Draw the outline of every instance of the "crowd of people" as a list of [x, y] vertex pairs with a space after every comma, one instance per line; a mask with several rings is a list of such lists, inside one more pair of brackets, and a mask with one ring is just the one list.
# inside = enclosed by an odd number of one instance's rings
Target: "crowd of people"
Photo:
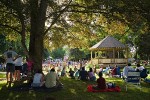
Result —
[[3, 65], [5, 72], [6, 70], [6, 77], [7, 83], [11, 83], [15, 81], [20, 81], [23, 74], [26, 74], [27, 76], [31, 76], [31, 70], [33, 66], [33, 64], [32, 60], [29, 59], [23, 60], [23, 57], [14, 51], [12, 47], [11, 47], [5, 52], [4, 52], [3, 56], [5, 60], [5, 63], [3, 63], [4, 67]]
[[[95, 65], [92, 66], [87, 68], [88, 67], [83, 66], [81, 67], [77, 67], [77, 65], [75, 65], [71, 67], [70, 66], [68, 70], [68, 67], [64, 67], [60, 65], [57, 65], [58, 69], [57, 67], [58, 70], [57, 71], [58, 75], [57, 73], [58, 77], [60, 77], [67, 76], [72, 79], [76, 79], [84, 81], [92, 81], [97, 82], [97, 86], [94, 88], [106, 88], [110, 87], [107, 85], [111, 83], [108, 82], [107, 83], [103, 77], [103, 74], [108, 75], [110, 76], [108, 77], [115, 77], [113, 76], [118, 75], [118, 77], [124, 77], [125, 79], [126, 74], [127, 76], [128, 71], [132, 70], [133, 72], [133, 70], [136, 71], [141, 71], [145, 69], [144, 67], [139, 64], [138, 63], [136, 68], [132, 68], [130, 62], [128, 65], [123, 68], [123, 71], [121, 75], [120, 66], [119, 68], [116, 64], [114, 67], [109, 66], [104, 68], [105, 67], [100, 65], [99, 67], [99, 71], [98, 69], [97, 71]], [[62, 68], [62, 70], [60, 70], [59, 66], [63, 67]], [[96, 75], [100, 77], [98, 78], [96, 78]], [[60, 73], [62, 74], [59, 74]]]
[[131, 63], [127, 63], [129, 64], [123, 68], [123, 70], [122, 75], [123, 79], [127, 78], [128, 72], [131, 71], [140, 72], [141, 79], [142, 78], [146, 78], [147, 77], [149, 72], [148, 72], [146, 68], [143, 67], [145, 66], [140, 65], [140, 63], [137, 64], [136, 68], [133, 68], [131, 65]]
[[[55, 88], [63, 86], [63, 85], [60, 80], [60, 78], [66, 76], [72, 79], [80, 80], [85, 81], [92, 81], [97, 82], [97, 85], [94, 87], [93, 88], [99, 89], [103, 89], [108, 88], [108, 84], [107, 83], [103, 77], [103, 74], [113, 77], [116, 76], [126, 78], [128, 74], [129, 71], [139, 71], [141, 72], [146, 69], [138, 63], [136, 68], [134, 68], [132, 67], [130, 63], [126, 66], [123, 69], [123, 71], [121, 75], [120, 67], [116, 65], [114, 67], [110, 66], [105, 67], [101, 65], [99, 65], [99, 69], [97, 71], [97, 67], [95, 65], [88, 67], [86, 67], [87, 62], [83, 64], [77, 63], [71, 65], [68, 61], [68, 64], [64, 64], [59, 62], [54, 64], [55, 63], [51, 63], [48, 67], [48, 69], [46, 73], [43, 72], [43, 69], [38, 69], [34, 71], [34, 74], [32, 78], [32, 69], [34, 63], [32, 60], [28, 59], [25, 64], [24, 62], [23, 64], [23, 58], [10, 48], [9, 49], [9, 50], [4, 53], [3, 56], [5, 57], [6, 61], [6, 75], [7, 83], [9, 82], [16, 81], [20, 81], [21, 79], [21, 73], [27, 75], [27, 77], [31, 77], [30, 79], [33, 80], [29, 82], [31, 82], [31, 86], [34, 87], [40, 87], [44, 86], [47, 88]], [[23, 66], [27, 66], [25, 70]], [[97, 75], [100, 78], [96, 78]], [[142, 77], [146, 77], [148, 76], [144, 76]]]

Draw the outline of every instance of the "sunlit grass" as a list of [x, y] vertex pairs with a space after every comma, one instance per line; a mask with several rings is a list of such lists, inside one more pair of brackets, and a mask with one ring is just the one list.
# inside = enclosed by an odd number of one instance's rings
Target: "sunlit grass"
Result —
[[0, 74], [0, 78], [5, 78], [7, 76], [4, 74]]
[[123, 80], [120, 78], [106, 78], [106, 81], [109, 82], [113, 82], [117, 85], [121, 87], [121, 92], [109, 92], [91, 93], [87, 92], [87, 86], [90, 84], [96, 84], [96, 82], [92, 82], [88, 81], [84, 82], [85, 81], [76, 80], [65, 77], [61, 78], [61, 80], [64, 85], [64, 87], [62, 90], [53, 92], [41, 92], [29, 91], [23, 92], [9, 91], [7, 86], [6, 84], [6, 80], [2, 81], [0, 81], [0, 99], [3, 100], [45, 100], [45, 98], [50, 97], [54, 98], [57, 100], [149, 100], [150, 96], [149, 94], [150, 92], [150, 84], [148, 84], [142, 81], [141, 86], [142, 84], [142, 91], [141, 91], [137, 88], [130, 86], [132, 87], [129, 87], [127, 92], [126, 93], [125, 88]]

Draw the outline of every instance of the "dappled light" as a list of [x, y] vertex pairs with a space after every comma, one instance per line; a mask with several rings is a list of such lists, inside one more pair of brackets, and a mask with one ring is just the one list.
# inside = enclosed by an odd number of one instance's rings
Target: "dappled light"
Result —
[[70, 91], [71, 93], [76, 95], [76, 90], [74, 89], [70, 89]]
[[[0, 100], [149, 100], [150, 96], [150, 20], [150, 0], [0, 0]], [[133, 69], [137, 76], [133, 76], [133, 72], [130, 73], [129, 65], [132, 65]], [[135, 83], [139, 85], [135, 89]]]
[[[142, 91], [138, 90], [140, 89], [129, 87], [129, 88], [128, 92], [126, 92], [124, 87], [122, 79], [118, 78], [107, 78], [106, 80], [109, 82], [113, 82], [121, 87], [121, 92], [119, 93], [102, 92], [100, 93], [88, 93], [87, 90], [87, 86], [90, 84], [96, 84], [96, 82], [84, 81], [76, 80], [65, 77], [62, 77], [61, 79], [62, 83], [63, 81], [64, 87], [62, 90], [50, 93], [45, 92], [27, 91], [22, 92], [12, 91], [10, 92], [8, 87], [6, 87], [5, 82], [0, 82], [0, 86], [1, 88], [0, 93], [1, 93], [0, 97], [2, 97], [6, 99], [12, 99], [10, 98], [23, 100], [28, 98], [32, 98], [32, 100], [40, 100], [47, 97], [53, 97], [57, 99], [66, 100], [66, 99], [71, 97], [72, 99], [73, 100], [86, 98], [86, 100], [89, 100], [93, 98], [95, 100], [104, 100], [108, 99], [108, 100], [112, 98], [111, 95], [114, 95], [113, 98], [118, 100], [119, 99], [126, 100], [128, 98], [133, 98], [134, 95], [140, 98], [144, 97], [146, 98], [150, 97], [149, 96], [150, 89], [149, 91], [150, 86], [149, 85], [142, 82]], [[127, 96], [123, 98], [121, 97], [125, 95]], [[60, 96], [57, 95], [59, 94]], [[143, 96], [141, 97], [138, 96]], [[137, 100], [139, 100], [138, 98]]]

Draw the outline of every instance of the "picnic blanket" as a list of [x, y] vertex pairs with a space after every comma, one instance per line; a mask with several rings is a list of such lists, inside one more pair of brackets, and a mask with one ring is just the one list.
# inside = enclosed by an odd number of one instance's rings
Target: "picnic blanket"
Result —
[[87, 87], [87, 91], [90, 92], [120, 92], [121, 90], [119, 86], [115, 86], [114, 88], [110, 88], [97, 90], [93, 89], [93, 85], [88, 85]]
[[19, 91], [17, 92], [24, 91], [31, 91], [44, 92], [51, 92], [60, 90], [64, 87], [52, 88], [46, 88], [45, 86], [41, 87], [31, 87], [31, 86], [27, 84], [23, 84], [21, 85], [9, 88], [10, 91]]

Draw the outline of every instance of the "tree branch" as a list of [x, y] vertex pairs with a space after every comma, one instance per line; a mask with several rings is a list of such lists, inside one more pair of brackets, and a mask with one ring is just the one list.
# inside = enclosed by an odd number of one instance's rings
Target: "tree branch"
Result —
[[0, 23], [0, 26], [5, 28], [9, 28], [9, 29], [13, 30], [18, 33], [21, 34], [20, 30], [19, 32], [15, 27], [12, 27], [8, 25], [4, 25]]
[[44, 35], [47, 33], [56, 22], [58, 19], [62, 14], [63, 13], [64, 13], [69, 6], [72, 1], [73, 0], [70, 0], [67, 6], [62, 10], [60, 12], [54, 19], [51, 24], [44, 33]]

